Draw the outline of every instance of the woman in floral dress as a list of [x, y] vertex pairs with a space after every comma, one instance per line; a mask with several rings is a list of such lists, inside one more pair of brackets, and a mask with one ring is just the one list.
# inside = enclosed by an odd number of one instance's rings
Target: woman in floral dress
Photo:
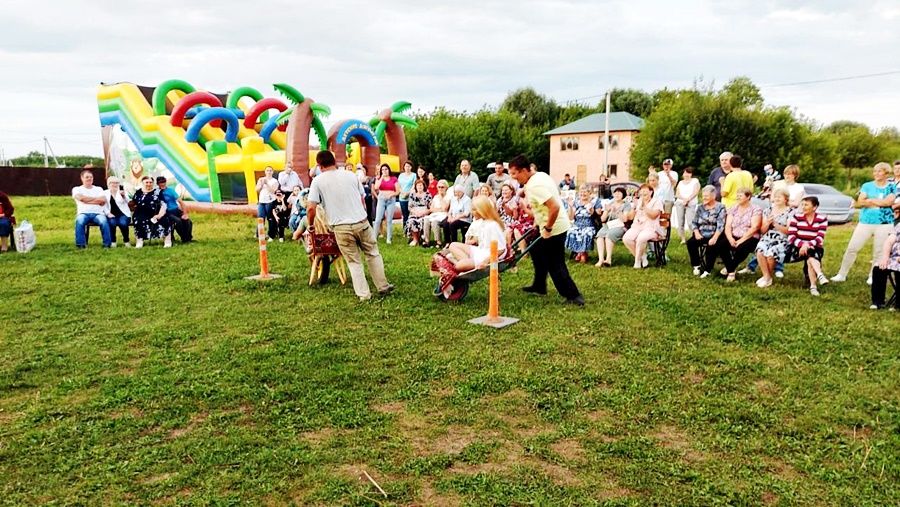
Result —
[[136, 248], [142, 248], [144, 240], [156, 238], [169, 238], [165, 245], [170, 246], [170, 237], [172, 230], [171, 224], [165, 219], [166, 207], [159, 194], [153, 187], [153, 179], [149, 176], [144, 176], [141, 180], [141, 188], [135, 191], [133, 200], [136, 205], [132, 216], [136, 238]]
[[757, 245], [756, 250], [756, 256], [763, 275], [756, 283], [758, 287], [763, 288], [771, 286], [773, 282], [773, 277], [776, 263], [783, 262], [788, 244], [787, 233], [790, 220], [794, 211], [788, 204], [789, 195], [786, 189], [780, 188], [772, 193], [772, 206], [764, 212], [761, 229], [764, 234]]
[[427, 186], [423, 179], [417, 179], [414, 183], [413, 190], [408, 197], [408, 211], [409, 215], [405, 227], [406, 235], [411, 238], [410, 246], [415, 246], [420, 244], [422, 233], [424, 229], [426, 216], [430, 213], [430, 205], [433, 197], [427, 192]]
[[592, 197], [587, 187], [583, 186], [579, 189], [578, 199], [570, 201], [568, 210], [569, 216], [573, 223], [572, 227], [568, 230], [566, 240], [566, 248], [574, 253], [577, 261], [583, 263], [587, 262], [588, 252], [593, 249], [596, 230], [592, 217], [599, 205], [598, 200]]

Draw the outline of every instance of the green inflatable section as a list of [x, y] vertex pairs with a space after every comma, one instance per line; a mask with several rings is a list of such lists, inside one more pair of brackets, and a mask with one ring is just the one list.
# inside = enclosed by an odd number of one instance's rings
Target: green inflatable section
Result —
[[175, 90], [179, 90], [189, 94], [197, 90], [192, 85], [183, 80], [173, 79], [162, 82], [155, 90], [152, 97], [152, 107], [155, 115], [166, 115], [166, 97], [169, 92]]

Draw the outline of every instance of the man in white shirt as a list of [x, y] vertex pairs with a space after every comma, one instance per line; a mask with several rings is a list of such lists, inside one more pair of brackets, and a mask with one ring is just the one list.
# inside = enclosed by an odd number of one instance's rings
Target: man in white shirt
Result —
[[318, 206], [322, 206], [327, 216], [328, 223], [334, 232], [337, 244], [350, 272], [354, 290], [361, 302], [371, 299], [371, 293], [364, 271], [360, 252], [365, 255], [368, 268], [374, 284], [380, 295], [387, 295], [395, 288], [387, 281], [384, 271], [383, 260], [378, 249], [375, 232], [368, 220], [363, 199], [364, 193], [358, 178], [352, 172], [336, 169], [334, 156], [329, 150], [317, 153], [316, 160], [321, 169], [320, 175], [313, 179], [309, 190], [307, 216], [309, 224], [314, 224]]
[[668, 158], [663, 161], [663, 170], [656, 172], [659, 179], [655, 197], [659, 199], [663, 204], [665, 213], [671, 213], [672, 208], [675, 200], [675, 188], [678, 183], [679, 177], [677, 172], [672, 169], [673, 165], [673, 160]]
[[464, 190], [465, 195], [472, 199], [475, 191], [479, 184], [479, 180], [478, 175], [471, 171], [471, 165], [467, 159], [460, 162], [460, 174], [455, 178], [454, 186], [462, 186]]
[[108, 219], [104, 210], [108, 203], [105, 190], [92, 184], [94, 177], [90, 170], [83, 170], [80, 176], [83, 185], [72, 188], [72, 196], [76, 204], [75, 235], [76, 247], [81, 249], [86, 248], [87, 240], [86, 229], [91, 223], [99, 226], [101, 230], [103, 247], [108, 249], [111, 245], [111, 237]]
[[284, 195], [291, 195], [295, 187], [303, 187], [299, 176], [293, 169], [289, 161], [285, 166], [284, 170], [279, 173], [278, 178], [279, 186]]

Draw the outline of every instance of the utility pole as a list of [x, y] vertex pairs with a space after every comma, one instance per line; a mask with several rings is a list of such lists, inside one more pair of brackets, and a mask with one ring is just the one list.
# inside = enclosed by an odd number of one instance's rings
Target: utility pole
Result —
[[49, 167], [48, 155], [48, 151], [52, 157], [57, 168], [64, 167], [60, 163], [53, 151], [52, 147], [49, 142], [48, 138], [43, 136], [44, 146], [44, 167]]
[[609, 126], [610, 108], [611, 100], [610, 93], [609, 90], [606, 94], [605, 119], [604, 146], [604, 152], [603, 175], [609, 178], [609, 153], [610, 145]]
[[44, 147], [44, 166], [45, 168], [49, 167], [48, 156], [48, 145], [49, 145], [47, 137], [43, 137]]

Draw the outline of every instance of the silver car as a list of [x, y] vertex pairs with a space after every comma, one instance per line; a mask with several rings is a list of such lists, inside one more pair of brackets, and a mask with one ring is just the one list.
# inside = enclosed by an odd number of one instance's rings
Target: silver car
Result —
[[[855, 200], [829, 185], [812, 183], [802, 183], [805, 190], [806, 195], [818, 197], [819, 203], [818, 212], [826, 216], [830, 224], [840, 224], [849, 222], [856, 211], [854, 207]], [[764, 200], [754, 197], [753, 202], [764, 210], [768, 208], [770, 204], [768, 200]]]

